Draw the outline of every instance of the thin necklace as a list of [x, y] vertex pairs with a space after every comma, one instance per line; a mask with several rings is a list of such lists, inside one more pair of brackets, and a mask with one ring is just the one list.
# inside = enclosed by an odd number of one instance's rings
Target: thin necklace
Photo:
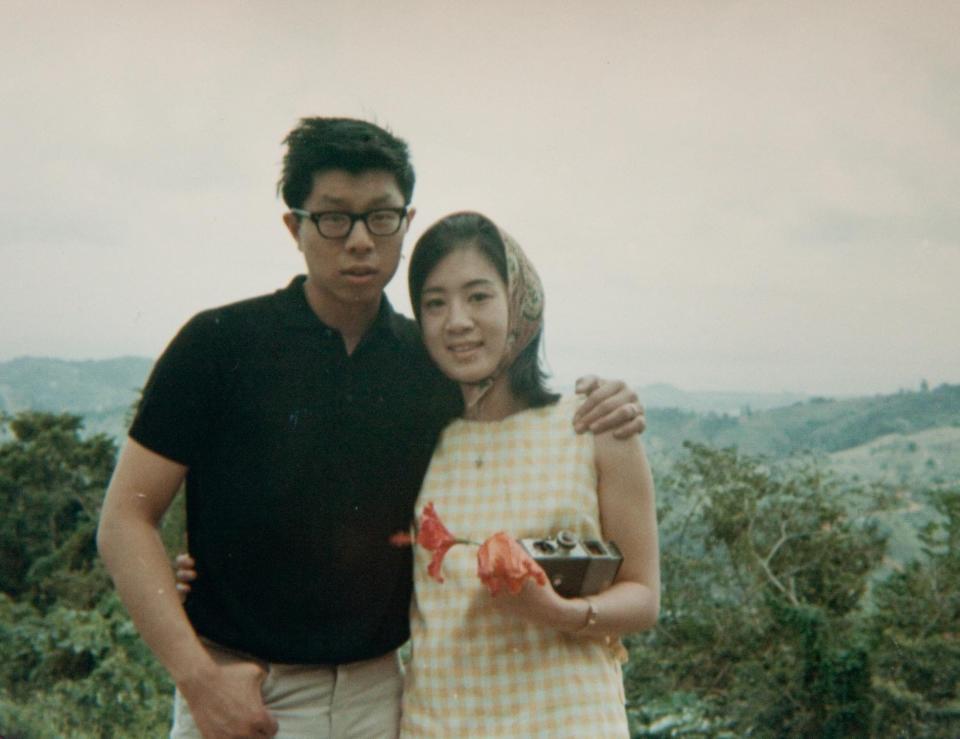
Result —
[[[489, 396], [485, 393], [478, 400], [475, 405], [468, 409], [468, 413], [472, 413], [474, 416], [473, 420], [479, 421], [483, 419], [475, 418], [481, 413], [484, 402], [488, 400]], [[474, 461], [474, 465], [476, 469], [482, 468], [484, 463], [484, 451], [482, 447], [482, 436], [481, 439], [481, 446], [476, 453]], [[496, 421], [502, 421], [506, 418], [526, 409], [524, 407], [520, 407], [508, 413], [504, 417], [497, 419], [492, 419]]]

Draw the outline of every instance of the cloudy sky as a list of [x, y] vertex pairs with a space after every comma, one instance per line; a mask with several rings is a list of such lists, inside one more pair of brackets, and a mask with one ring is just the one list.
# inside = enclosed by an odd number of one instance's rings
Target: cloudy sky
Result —
[[[561, 384], [587, 369], [641, 384], [664, 381], [692, 390], [802, 391], [823, 394], [872, 393], [960, 380], [960, 5], [955, 2], [764, 2], [603, 0], [593, 3], [538, 0], [465, 3], [438, 0], [274, 2], [61, 2], [3, 0], [0, 36], [0, 151], [0, 361], [23, 355], [83, 358], [157, 354], [180, 325], [199, 309], [276, 289], [302, 268], [299, 255], [281, 223], [282, 205], [274, 193], [283, 136], [303, 115], [350, 115], [377, 121], [410, 141], [418, 173], [417, 216], [407, 248], [430, 222], [453, 209], [473, 208], [489, 214], [524, 245], [546, 282], [548, 358]], [[395, 305], [409, 311], [402, 278], [387, 290]]]

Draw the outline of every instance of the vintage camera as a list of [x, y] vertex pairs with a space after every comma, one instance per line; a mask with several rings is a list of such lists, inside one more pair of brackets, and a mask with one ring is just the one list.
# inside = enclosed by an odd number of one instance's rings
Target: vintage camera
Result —
[[571, 532], [564, 530], [552, 538], [534, 539], [530, 538], [519, 540], [522, 547], [544, 570], [558, 594], [567, 597], [591, 595], [600, 592], [611, 585], [622, 562], [622, 555], [615, 543], [596, 540], [581, 540]]

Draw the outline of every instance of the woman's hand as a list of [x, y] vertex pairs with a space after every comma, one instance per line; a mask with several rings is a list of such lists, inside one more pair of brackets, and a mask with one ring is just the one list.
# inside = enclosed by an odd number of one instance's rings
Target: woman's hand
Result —
[[550, 627], [567, 632], [576, 632], [586, 624], [588, 606], [585, 600], [581, 598], [568, 599], [557, 594], [549, 581], [544, 585], [540, 585], [528, 578], [518, 594], [513, 594], [506, 590], [495, 596], [489, 596], [494, 607], [501, 611], [538, 625]]
[[175, 570], [176, 588], [180, 597], [181, 602], [184, 602], [191, 589], [190, 583], [196, 580], [197, 576], [195, 569], [195, 562], [191, 556], [187, 553], [179, 553], [175, 559]]

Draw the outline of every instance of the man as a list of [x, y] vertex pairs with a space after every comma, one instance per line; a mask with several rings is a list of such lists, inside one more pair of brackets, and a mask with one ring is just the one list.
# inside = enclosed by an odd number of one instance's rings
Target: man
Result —
[[[408, 526], [416, 496], [440, 428], [462, 408], [456, 389], [429, 363], [413, 322], [395, 313], [382, 291], [398, 267], [403, 239], [416, 212], [410, 205], [415, 180], [405, 143], [375, 125], [348, 119], [305, 118], [288, 136], [280, 189], [289, 209], [283, 221], [303, 255], [307, 273], [275, 293], [200, 313], [185, 325], [156, 363], [107, 492], [97, 539], [102, 556], [141, 635], [178, 686], [173, 736], [237, 737], [282, 735], [296, 737], [396, 735], [401, 682], [395, 650], [408, 638], [407, 610], [411, 593], [411, 552], [389, 547], [389, 535]], [[190, 550], [202, 575], [183, 608], [158, 533], [158, 524], [185, 479]], [[580, 425], [624, 423], [622, 434], [643, 430], [642, 410], [621, 383], [601, 385], [589, 396]]]

